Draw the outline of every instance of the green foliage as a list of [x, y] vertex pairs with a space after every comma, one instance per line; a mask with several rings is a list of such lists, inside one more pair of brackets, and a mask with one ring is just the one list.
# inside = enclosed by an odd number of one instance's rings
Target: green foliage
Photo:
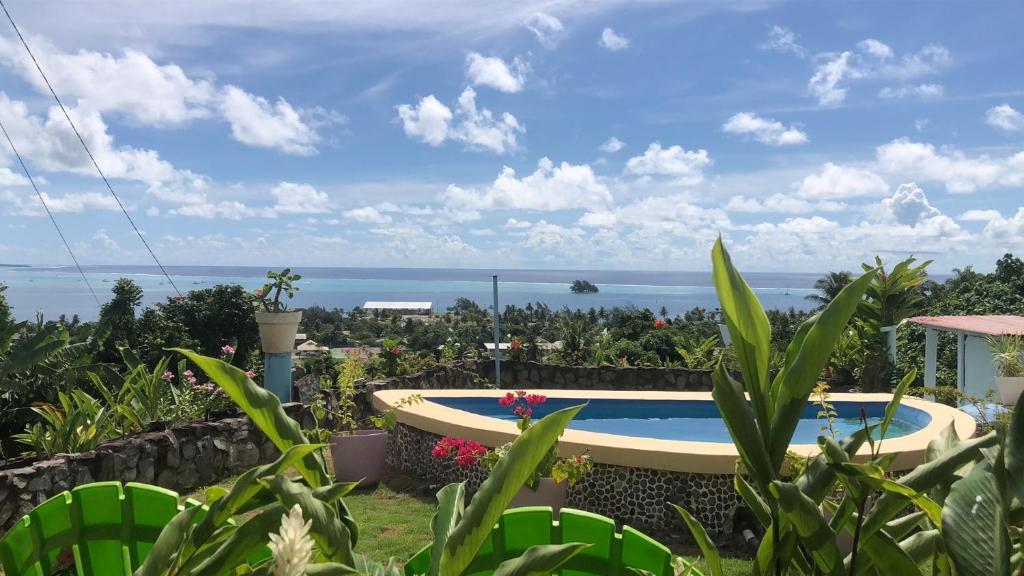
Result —
[[1024, 376], [1024, 338], [1018, 335], [1007, 335], [999, 337], [988, 337], [986, 341], [992, 353], [998, 377], [1019, 377]]
[[677, 352], [681, 356], [686, 367], [693, 369], [710, 369], [714, 367], [718, 361], [721, 353], [719, 346], [719, 340], [717, 336], [712, 336], [702, 341], [698, 342], [687, 341], [683, 346], [677, 347]]
[[29, 427], [25, 432], [13, 435], [17, 441], [31, 448], [31, 452], [41, 458], [48, 458], [59, 453], [77, 453], [91, 450], [104, 441], [114, 436], [116, 432], [116, 415], [101, 402], [81, 390], [74, 390], [69, 393], [59, 392], [57, 405], [45, 403], [31, 409], [39, 416], [40, 420]]
[[302, 278], [300, 274], [291, 274], [290, 268], [285, 268], [280, 272], [268, 271], [266, 275], [267, 281], [262, 288], [256, 290], [253, 294], [253, 304], [267, 312], [282, 312], [287, 310], [287, 304], [281, 301], [282, 292], [290, 300], [299, 289], [293, 285]]
[[852, 280], [852, 276], [851, 272], [842, 271], [838, 272], [831, 272], [815, 281], [814, 288], [820, 293], [807, 295], [806, 299], [815, 303], [820, 307], [823, 307], [831, 302]]
[[136, 345], [138, 330], [136, 316], [136, 309], [140, 306], [143, 294], [142, 288], [132, 280], [127, 278], [119, 278], [112, 289], [112, 298], [100, 308], [98, 324], [104, 328], [108, 335], [101, 351], [101, 358], [106, 361], [116, 361], [120, 358], [117, 347], [121, 342], [132, 346]]
[[[878, 573], [921, 574], [920, 563], [929, 559], [935, 574], [1008, 574], [1024, 569], [1024, 558], [1019, 552], [1024, 526], [1024, 510], [1021, 506], [1024, 482], [1024, 411], [1018, 409], [1004, 436], [993, 432], [961, 443], [952, 426], [928, 447], [928, 461], [897, 480], [886, 473], [893, 455], [881, 456], [881, 445], [902, 397], [917, 376], [912, 370], [899, 383], [878, 427], [867, 426], [839, 442], [831, 434], [819, 438], [820, 454], [807, 458], [789, 478], [780, 477], [792, 433], [810, 394], [814, 394], [825, 418], [832, 413], [824, 386], [813, 386], [870, 283], [877, 281], [873, 269], [852, 282], [796, 333], [780, 371], [769, 382], [765, 350], [770, 339], [760, 315], [760, 304], [732, 266], [727, 253], [718, 242], [713, 255], [716, 284], [735, 347], [742, 380], [735, 380], [720, 364], [714, 375], [714, 397], [741, 457], [746, 476], [736, 476], [736, 489], [766, 530], [755, 560], [755, 574], [865, 574]], [[711, 566], [717, 562], [717, 552], [709, 545], [701, 527], [683, 514]], [[843, 532], [853, 536], [852, 550], [844, 559], [836, 541]], [[854, 464], [853, 457], [867, 443], [868, 461]], [[908, 505], [917, 512], [903, 517]]]
[[586, 280], [577, 279], [573, 281], [570, 287], [570, 291], [575, 294], [596, 293], [600, 290], [596, 285]]
[[390, 431], [398, 425], [397, 410], [401, 408], [421, 403], [423, 399], [422, 395], [418, 394], [411, 394], [411, 395], [401, 398], [392, 405], [384, 410], [379, 414], [371, 415], [370, 420], [373, 426], [381, 430]]

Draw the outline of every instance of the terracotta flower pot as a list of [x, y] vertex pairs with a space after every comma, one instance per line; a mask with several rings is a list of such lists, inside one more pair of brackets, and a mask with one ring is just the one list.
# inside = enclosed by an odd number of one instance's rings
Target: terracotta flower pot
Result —
[[556, 483], [553, 479], [545, 477], [541, 479], [535, 491], [526, 486], [521, 488], [510, 504], [509, 508], [533, 506], [548, 506], [552, 508], [553, 514], [557, 514], [561, 507], [565, 505], [568, 494], [568, 487], [566, 483]]
[[388, 435], [386, 431], [374, 429], [370, 430], [358, 430], [348, 433], [332, 435], [330, 445], [336, 482], [351, 482], [360, 481], [359, 486], [369, 486], [377, 484], [383, 477], [386, 470], [385, 458]]
[[302, 311], [278, 312], [268, 312], [260, 310], [255, 312], [255, 316], [258, 326], [262, 350], [267, 353], [278, 353], [291, 352], [294, 348], [295, 338], [302, 315]]
[[1000, 395], [1002, 403], [1006, 405], [1014, 405], [1024, 390], [1024, 377], [996, 377], [996, 382]]

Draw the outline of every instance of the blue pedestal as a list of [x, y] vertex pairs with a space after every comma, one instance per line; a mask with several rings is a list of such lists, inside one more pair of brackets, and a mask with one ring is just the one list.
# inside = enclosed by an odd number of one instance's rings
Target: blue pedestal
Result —
[[292, 352], [284, 353], [264, 353], [264, 387], [276, 395], [282, 403], [292, 402]]

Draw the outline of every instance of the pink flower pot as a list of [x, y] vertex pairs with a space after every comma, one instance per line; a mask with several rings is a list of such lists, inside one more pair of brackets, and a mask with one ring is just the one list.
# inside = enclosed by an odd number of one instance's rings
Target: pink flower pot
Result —
[[507, 508], [514, 508], [532, 506], [547, 506], [552, 508], [553, 514], [557, 515], [560, 508], [565, 505], [568, 494], [568, 487], [566, 483], [556, 483], [552, 478], [541, 478], [536, 491], [532, 490], [526, 486], [522, 487]]
[[360, 487], [375, 485], [383, 478], [386, 470], [385, 458], [388, 436], [385, 430], [357, 430], [350, 433], [332, 435], [330, 445], [336, 482], [351, 482], [360, 481]]

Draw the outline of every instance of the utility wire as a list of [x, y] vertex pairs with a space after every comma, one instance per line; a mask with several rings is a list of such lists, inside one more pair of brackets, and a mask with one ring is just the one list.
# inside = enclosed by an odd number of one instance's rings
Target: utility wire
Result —
[[182, 297], [182, 294], [144, 237], [98, 164], [96, 160], [54, 89], [39, 63], [13, 19], [4, 1], [0, 0], [0, 5], [22, 44], [61, 110], [107, 188], [118, 204], [122, 212], [160, 270], [178, 295]]
[[102, 306], [100, 301], [96, 293], [90, 283], [55, 218], [49, 208], [42, 194], [38, 188], [26, 165], [1, 120], [0, 121], [0, 127], [9, 144], [11, 149], [17, 158], [24, 172], [40, 201], [50, 220], [65, 246], [82, 278], [89, 290], [98, 307]]

